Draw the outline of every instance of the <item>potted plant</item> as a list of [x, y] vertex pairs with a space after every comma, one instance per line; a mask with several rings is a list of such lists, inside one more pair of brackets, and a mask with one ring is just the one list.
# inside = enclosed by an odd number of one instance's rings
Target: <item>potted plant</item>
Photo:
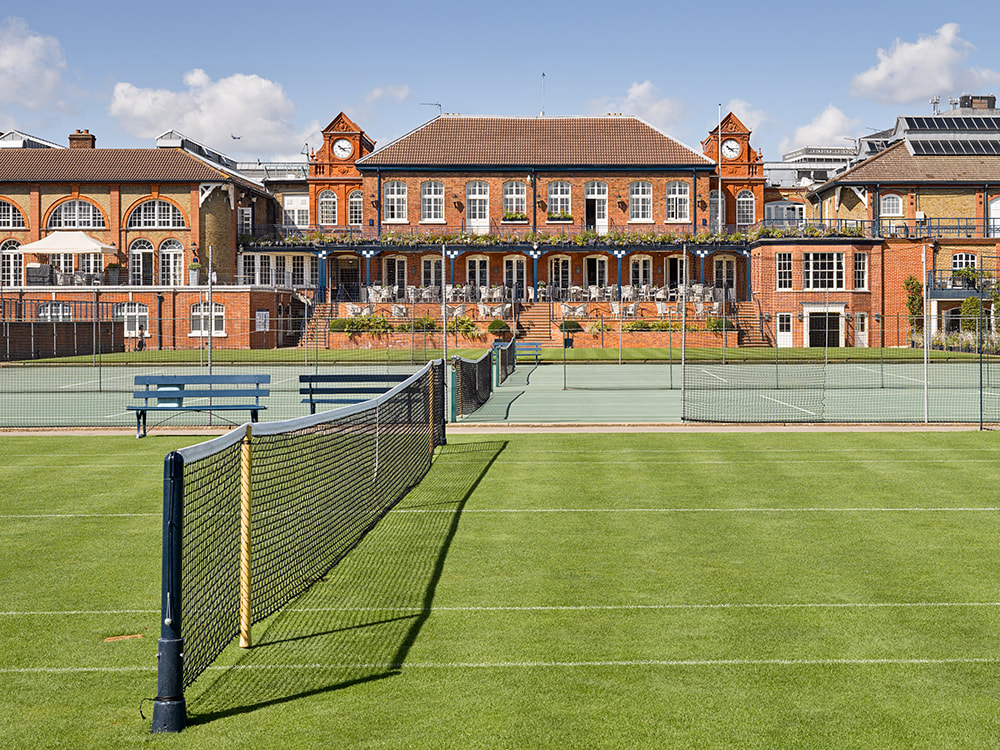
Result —
[[200, 272], [201, 264], [197, 260], [193, 260], [188, 264], [189, 276], [189, 285], [196, 286], [200, 284]]

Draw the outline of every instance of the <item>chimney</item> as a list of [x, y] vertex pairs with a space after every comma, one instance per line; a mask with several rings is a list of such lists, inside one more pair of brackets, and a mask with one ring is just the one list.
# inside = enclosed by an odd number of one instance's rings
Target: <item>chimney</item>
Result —
[[87, 129], [81, 130], [77, 129], [75, 133], [70, 134], [69, 139], [69, 147], [76, 149], [94, 149], [96, 142], [96, 136], [92, 135]]

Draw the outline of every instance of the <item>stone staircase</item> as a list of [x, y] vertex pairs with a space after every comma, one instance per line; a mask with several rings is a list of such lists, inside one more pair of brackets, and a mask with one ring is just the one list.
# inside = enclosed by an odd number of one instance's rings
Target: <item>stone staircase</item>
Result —
[[336, 317], [335, 312], [336, 304], [329, 302], [315, 304], [304, 334], [300, 339], [298, 347], [313, 348], [326, 345], [326, 338], [325, 334], [329, 327], [329, 323], [332, 318]]
[[554, 345], [553, 327], [550, 320], [550, 306], [546, 303], [534, 304], [536, 303], [521, 303], [518, 317], [517, 334], [517, 340], [526, 343], [538, 343], [546, 347]]
[[772, 323], [766, 323], [760, 319], [758, 309], [754, 303], [748, 301], [736, 303], [734, 314], [737, 326], [741, 332], [740, 347], [774, 347]]

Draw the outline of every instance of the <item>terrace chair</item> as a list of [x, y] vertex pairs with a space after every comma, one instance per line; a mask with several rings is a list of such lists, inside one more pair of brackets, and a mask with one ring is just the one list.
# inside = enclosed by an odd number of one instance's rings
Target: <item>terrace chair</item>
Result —
[[721, 315], [722, 311], [722, 307], [723, 303], [721, 301], [713, 302], [712, 306], [711, 315]]
[[480, 319], [485, 319], [491, 317], [491, 311], [489, 307], [483, 302], [479, 302], [477, 306]]
[[662, 319], [666, 315], [668, 314], [668, 307], [666, 302], [661, 300], [657, 300], [655, 301], [658, 316]]
[[637, 303], [630, 303], [625, 306], [624, 311], [624, 317], [636, 317]]
[[529, 303], [534, 303], [535, 299], [535, 290], [533, 286], [527, 286], [525, 292], [526, 290], [526, 298]]
[[588, 313], [588, 303], [584, 303], [576, 306], [574, 310], [574, 317], [581, 319], [586, 318]]
[[622, 291], [621, 298], [623, 302], [634, 301], [635, 295], [635, 288], [631, 285], [626, 285], [622, 287]]
[[644, 284], [640, 286], [639, 295], [639, 299], [646, 301], [650, 300], [651, 296], [651, 286], [648, 284]]
[[567, 303], [563, 302], [560, 305], [561, 316], [564, 318], [569, 317], [572, 315], [573, 308]]
[[695, 317], [704, 317], [704, 302], [700, 300], [695, 302]]
[[612, 316], [620, 316], [621, 312], [621, 303], [615, 300], [610, 301], [611, 312]]
[[393, 318], [408, 318], [408, 309], [406, 305], [400, 304], [391, 304], [391, 313]]
[[490, 300], [490, 292], [489, 287], [485, 286], [479, 286], [480, 300], [485, 302]]
[[601, 298], [601, 292], [599, 287], [595, 285], [591, 285], [588, 287], [589, 297], [589, 301], [599, 301]]
[[346, 302], [345, 305], [348, 312], [348, 317], [357, 317], [361, 315], [362, 308], [358, 305], [351, 302]]
[[449, 318], [464, 317], [466, 309], [466, 304], [460, 304], [455, 306], [448, 309], [447, 313]]
[[417, 302], [419, 295], [417, 288], [414, 286], [407, 285], [406, 288], [406, 301], [412, 303]]

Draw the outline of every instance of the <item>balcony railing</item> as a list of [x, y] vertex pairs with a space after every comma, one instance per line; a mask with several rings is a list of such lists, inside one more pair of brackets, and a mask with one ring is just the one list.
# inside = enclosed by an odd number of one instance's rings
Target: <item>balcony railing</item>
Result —
[[971, 268], [957, 271], [953, 270], [933, 270], [927, 272], [927, 287], [929, 295], [936, 299], [964, 299], [968, 297], [990, 297], [997, 283], [994, 272], [986, 269], [980, 269]]

